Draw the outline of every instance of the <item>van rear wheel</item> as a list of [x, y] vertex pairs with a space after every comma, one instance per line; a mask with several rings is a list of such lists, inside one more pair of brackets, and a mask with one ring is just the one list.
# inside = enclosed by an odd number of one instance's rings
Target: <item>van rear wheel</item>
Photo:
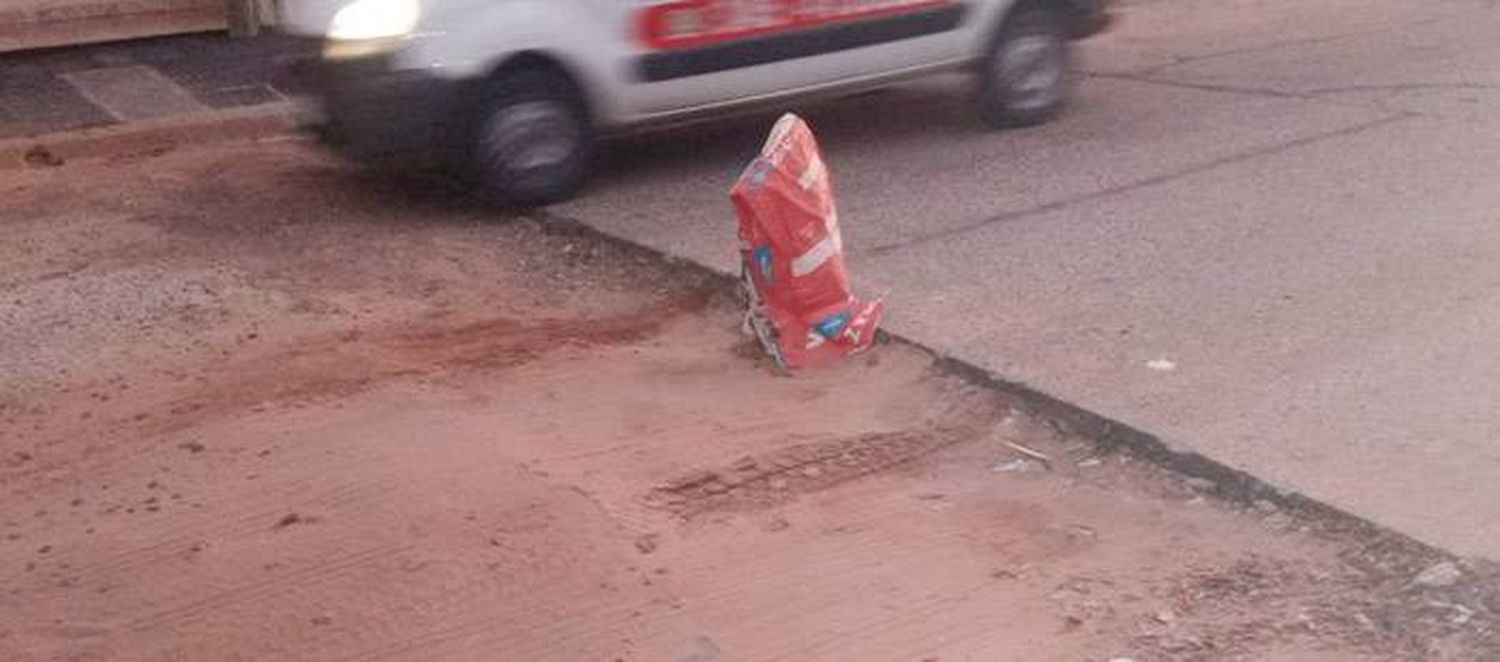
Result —
[[982, 114], [987, 123], [1000, 128], [1030, 126], [1044, 122], [1056, 115], [1066, 102], [1069, 91], [1068, 67], [1069, 57], [1067, 30], [1059, 13], [1037, 2], [1026, 2], [1015, 9], [992, 40], [979, 70], [979, 101]]
[[487, 90], [478, 119], [473, 146], [473, 166], [485, 191], [502, 204], [525, 208], [536, 207], [566, 200], [577, 192], [587, 177], [594, 146], [593, 131], [579, 93], [566, 77], [544, 70], [503, 73]]

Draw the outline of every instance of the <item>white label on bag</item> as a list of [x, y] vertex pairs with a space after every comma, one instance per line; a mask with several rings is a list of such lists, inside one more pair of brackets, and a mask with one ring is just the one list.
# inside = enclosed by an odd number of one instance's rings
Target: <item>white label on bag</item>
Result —
[[823, 160], [815, 155], [799, 178], [799, 186], [804, 190], [809, 190], [815, 185], [823, 181], [827, 174], [827, 170]]
[[806, 252], [794, 259], [791, 265], [792, 275], [796, 277], [801, 277], [811, 273], [823, 265], [836, 254], [839, 249], [837, 239], [833, 236], [827, 236]]

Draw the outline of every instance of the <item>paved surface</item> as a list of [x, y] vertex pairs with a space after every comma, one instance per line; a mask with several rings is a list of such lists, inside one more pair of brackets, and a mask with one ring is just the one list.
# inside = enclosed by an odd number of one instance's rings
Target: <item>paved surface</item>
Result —
[[[1027, 132], [985, 133], [976, 127], [960, 80], [935, 80], [805, 111], [825, 140], [836, 176], [856, 280], [865, 292], [890, 291], [893, 329], [1067, 400], [1459, 553], [1500, 558], [1500, 352], [1493, 349], [1500, 318], [1500, 39], [1500, 10], [1493, 2], [1459, 0], [1158, 0], [1128, 4], [1121, 28], [1088, 44], [1078, 104], [1063, 121]], [[585, 199], [557, 210], [604, 229], [717, 267], [732, 268], [732, 218], [724, 191], [761, 139], [768, 117], [623, 144], [610, 159], [609, 173]]]
[[142, 40], [77, 48], [0, 55], [0, 139], [111, 125], [139, 119], [280, 102], [299, 91], [287, 64], [301, 52], [297, 42], [273, 37], [234, 41], [216, 33]]

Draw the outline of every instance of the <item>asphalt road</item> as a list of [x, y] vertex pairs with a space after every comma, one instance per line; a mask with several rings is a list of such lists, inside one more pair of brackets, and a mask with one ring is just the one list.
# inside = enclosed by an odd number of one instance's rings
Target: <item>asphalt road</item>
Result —
[[[978, 127], [962, 78], [932, 79], [867, 96], [802, 109], [822, 136], [834, 172], [855, 282], [864, 293], [889, 293], [890, 328], [1010, 378], [1458, 553], [1500, 557], [1500, 272], [1500, 18], [1500, 4], [1485, 0], [1157, 0], [1125, 4], [1121, 26], [1084, 46], [1077, 103], [1061, 121], [1032, 130], [992, 133]], [[770, 120], [763, 116], [619, 144], [594, 191], [556, 212], [717, 268], [733, 268], [735, 245], [726, 189], [761, 140]]]

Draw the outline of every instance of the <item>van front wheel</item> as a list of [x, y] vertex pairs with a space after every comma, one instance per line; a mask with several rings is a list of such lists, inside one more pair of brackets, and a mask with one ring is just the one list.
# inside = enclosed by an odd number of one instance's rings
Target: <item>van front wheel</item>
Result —
[[1066, 29], [1059, 13], [1037, 2], [1026, 2], [1015, 9], [992, 39], [979, 71], [979, 104], [985, 121], [995, 127], [1017, 127], [1035, 125], [1050, 119], [1060, 111], [1067, 98], [1069, 90], [1068, 70], [1069, 46]]
[[476, 130], [473, 165], [485, 190], [502, 204], [525, 208], [541, 206], [565, 200], [575, 194], [587, 177], [595, 138], [579, 93], [566, 78], [547, 71], [521, 71], [503, 75], [492, 84], [485, 95]]

